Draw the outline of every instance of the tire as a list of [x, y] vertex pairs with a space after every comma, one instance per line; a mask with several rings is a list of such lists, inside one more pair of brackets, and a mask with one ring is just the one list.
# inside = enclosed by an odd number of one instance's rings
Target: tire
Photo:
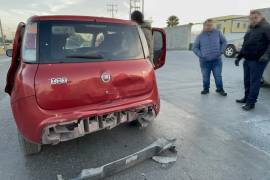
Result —
[[20, 146], [25, 156], [26, 155], [31, 155], [39, 153], [41, 150], [41, 145], [39, 144], [32, 143], [25, 139], [20, 133], [19, 131], [18, 133], [18, 138]]
[[133, 120], [135, 121], [132, 121], [128, 123], [130, 125], [128, 126], [135, 127], [140, 127], [140, 124], [138, 120]]
[[235, 46], [230, 44], [230, 45], [227, 46], [224, 52], [225, 57], [230, 58], [234, 58], [235, 57], [237, 52], [236, 53], [236, 49]]

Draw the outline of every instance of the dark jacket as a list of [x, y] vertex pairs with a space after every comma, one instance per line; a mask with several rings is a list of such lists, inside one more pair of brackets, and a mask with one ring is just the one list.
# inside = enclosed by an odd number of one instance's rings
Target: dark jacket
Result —
[[244, 37], [244, 41], [243, 46], [238, 56], [238, 60], [243, 58], [247, 60], [256, 61], [269, 61], [270, 59], [270, 27], [269, 23], [265, 20], [262, 21], [262, 22], [255, 26], [250, 28], [249, 30]]

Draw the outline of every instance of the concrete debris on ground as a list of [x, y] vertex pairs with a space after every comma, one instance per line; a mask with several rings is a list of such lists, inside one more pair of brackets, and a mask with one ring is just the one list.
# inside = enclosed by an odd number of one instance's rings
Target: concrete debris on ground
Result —
[[163, 164], [167, 164], [172, 163], [177, 161], [177, 156], [176, 155], [171, 157], [163, 156], [155, 156], [151, 158], [156, 162]]

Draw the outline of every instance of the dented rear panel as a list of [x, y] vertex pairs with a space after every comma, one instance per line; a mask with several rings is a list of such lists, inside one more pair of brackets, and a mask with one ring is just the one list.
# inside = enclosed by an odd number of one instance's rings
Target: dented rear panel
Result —
[[[112, 106], [115, 104], [125, 104], [137, 102], [144, 100], [150, 97], [153, 91], [156, 91], [156, 78], [152, 67], [148, 60], [141, 59], [141, 60], [118, 61], [108, 62], [69, 63], [63, 64], [43, 64], [39, 65], [35, 79], [35, 83], [36, 99], [39, 106], [44, 109], [51, 110], [63, 109], [84, 106], [92, 106], [93, 110], [97, 106], [109, 104]], [[104, 82], [101, 77], [104, 73], [108, 74], [110, 78], [109, 82]], [[57, 78], [59, 78], [60, 82], [55, 82]]]

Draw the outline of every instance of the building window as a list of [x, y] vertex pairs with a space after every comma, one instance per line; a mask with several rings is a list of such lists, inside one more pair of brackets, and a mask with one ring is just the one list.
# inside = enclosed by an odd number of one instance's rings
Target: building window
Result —
[[243, 25], [244, 30], [245, 29], [247, 28], [247, 24], [245, 22]]
[[240, 23], [237, 23], [237, 28], [240, 28]]

